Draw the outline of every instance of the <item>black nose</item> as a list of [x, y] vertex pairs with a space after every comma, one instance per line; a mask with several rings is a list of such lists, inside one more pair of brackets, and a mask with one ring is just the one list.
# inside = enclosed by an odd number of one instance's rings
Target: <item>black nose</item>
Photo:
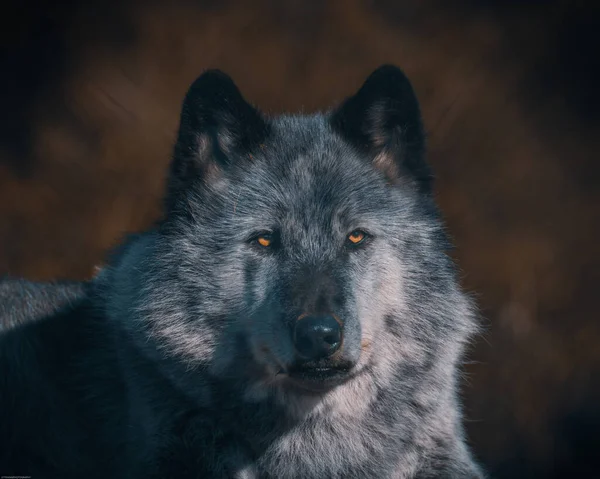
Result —
[[313, 315], [301, 317], [295, 324], [294, 337], [294, 344], [297, 351], [304, 360], [316, 360], [328, 357], [332, 355], [340, 348], [342, 341], [342, 332], [340, 324], [332, 315]]

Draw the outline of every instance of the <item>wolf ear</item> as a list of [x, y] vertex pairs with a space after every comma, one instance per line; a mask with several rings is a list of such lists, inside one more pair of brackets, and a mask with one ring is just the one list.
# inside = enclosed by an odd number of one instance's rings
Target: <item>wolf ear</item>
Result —
[[184, 99], [180, 120], [178, 136], [171, 165], [167, 189], [167, 207], [172, 204], [191, 182], [200, 180], [209, 181], [212, 175], [243, 157], [248, 159], [252, 150], [262, 143], [268, 134], [269, 126], [262, 114], [245, 100], [237, 87], [229, 76], [218, 70], [208, 70], [198, 77], [190, 87]]
[[425, 160], [425, 138], [418, 101], [409, 80], [399, 68], [391, 65], [383, 65], [373, 72], [355, 95], [347, 99], [330, 117], [331, 124], [334, 130], [357, 148], [363, 154], [367, 155], [374, 166], [382, 171], [391, 182], [396, 182], [401, 179], [407, 179], [415, 184], [420, 191], [427, 194], [431, 193], [432, 183], [431, 171]]

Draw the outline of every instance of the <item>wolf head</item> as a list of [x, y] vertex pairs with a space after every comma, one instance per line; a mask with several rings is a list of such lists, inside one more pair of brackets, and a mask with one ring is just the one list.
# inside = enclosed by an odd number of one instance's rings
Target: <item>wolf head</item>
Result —
[[[447, 244], [432, 198], [431, 174], [424, 157], [424, 134], [417, 100], [407, 77], [395, 66], [383, 66], [371, 74], [359, 91], [334, 110], [322, 115], [267, 117], [248, 103], [230, 78], [219, 71], [207, 71], [193, 83], [184, 101], [179, 132], [168, 180], [164, 219], [152, 240], [128, 261], [141, 274], [136, 311], [139, 327], [158, 351], [190, 367], [204, 367], [217, 377], [226, 377], [252, 384], [255, 391], [287, 390], [290, 394], [319, 396], [352, 381], [390, 382], [401, 369], [431, 364], [434, 354], [451, 350], [465, 338], [470, 324], [467, 305], [455, 285], [452, 265], [444, 253]], [[449, 352], [449, 364], [456, 359]]]

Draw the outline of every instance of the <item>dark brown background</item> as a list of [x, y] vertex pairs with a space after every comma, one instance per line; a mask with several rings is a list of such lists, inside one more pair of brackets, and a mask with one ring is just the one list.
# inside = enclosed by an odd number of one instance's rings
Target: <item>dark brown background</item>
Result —
[[599, 7], [592, 2], [562, 1], [299, 1], [277, 1], [65, 2], [55, 7], [30, 0], [15, 2], [1, 15], [0, 138], [0, 272], [40, 279], [60, 277], [85, 278], [123, 233], [141, 229], [156, 219], [182, 98], [188, 85], [205, 67], [219, 67], [232, 75], [248, 98], [270, 112], [309, 111], [330, 106], [355, 90], [373, 68], [384, 62], [396, 63], [410, 75], [421, 101], [430, 140], [430, 159], [436, 171], [438, 197], [455, 241], [465, 287], [477, 295], [487, 332], [470, 351], [464, 391], [470, 439], [479, 457], [498, 478], [543, 477], [599, 477], [600, 327], [596, 303], [600, 281], [598, 154], [600, 150], [599, 86], [600, 74]]

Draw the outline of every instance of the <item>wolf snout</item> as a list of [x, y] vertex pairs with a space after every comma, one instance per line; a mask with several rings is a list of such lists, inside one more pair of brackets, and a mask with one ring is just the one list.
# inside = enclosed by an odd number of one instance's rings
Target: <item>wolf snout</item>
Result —
[[294, 346], [299, 356], [306, 361], [312, 361], [327, 358], [336, 353], [341, 347], [343, 338], [342, 327], [340, 323], [333, 315], [323, 314], [318, 314], [314, 315], [303, 315], [296, 321], [294, 329]]

